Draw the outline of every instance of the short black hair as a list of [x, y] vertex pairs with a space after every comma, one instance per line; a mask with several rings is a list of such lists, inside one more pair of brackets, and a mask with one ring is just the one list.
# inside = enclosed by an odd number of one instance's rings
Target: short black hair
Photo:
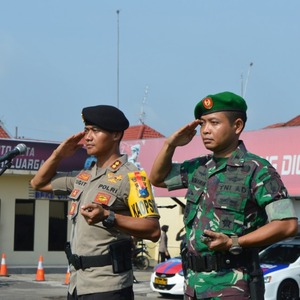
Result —
[[168, 230], [169, 226], [167, 225], [163, 225], [161, 228], [162, 231], [166, 232]]
[[244, 123], [244, 128], [247, 120], [247, 114], [245, 112], [237, 111], [224, 111], [224, 112], [226, 115], [230, 123], [233, 124], [236, 120], [240, 118]]

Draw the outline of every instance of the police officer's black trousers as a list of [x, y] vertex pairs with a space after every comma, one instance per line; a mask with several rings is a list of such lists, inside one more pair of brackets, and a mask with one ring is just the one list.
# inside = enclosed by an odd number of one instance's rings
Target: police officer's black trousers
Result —
[[78, 296], [77, 293], [76, 289], [75, 289], [73, 294], [68, 294], [67, 300], [72, 300], [134, 300], [134, 295], [132, 286], [128, 287], [121, 290], [100, 293], [88, 294]]

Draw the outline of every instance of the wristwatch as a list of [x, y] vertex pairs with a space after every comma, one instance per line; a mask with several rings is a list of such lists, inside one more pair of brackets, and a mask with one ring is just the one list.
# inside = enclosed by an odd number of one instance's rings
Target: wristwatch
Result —
[[112, 228], [115, 224], [115, 213], [111, 210], [110, 209], [108, 217], [102, 221], [102, 224], [107, 228]]
[[232, 245], [229, 250], [230, 253], [234, 255], [239, 255], [242, 251], [243, 250], [241, 246], [239, 245], [238, 240], [238, 236], [236, 235], [232, 235], [234, 236], [231, 236], [232, 241]]

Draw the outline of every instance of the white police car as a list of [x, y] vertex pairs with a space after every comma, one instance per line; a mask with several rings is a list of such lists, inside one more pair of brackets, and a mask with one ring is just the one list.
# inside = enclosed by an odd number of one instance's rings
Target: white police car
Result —
[[184, 295], [184, 277], [182, 267], [181, 257], [174, 257], [164, 262], [160, 263], [154, 267], [154, 271], [151, 275], [150, 284], [151, 289], [156, 292], [160, 293], [162, 295]]
[[265, 290], [265, 300], [278, 300], [299, 299], [300, 295], [300, 237], [297, 237], [289, 239], [273, 244], [260, 252], [260, 264], [264, 274]]
[[[300, 299], [300, 237], [296, 237], [294, 238], [285, 240], [272, 245], [260, 252], [260, 264], [264, 273], [265, 289], [265, 300], [289, 300]], [[150, 285], [151, 289], [163, 295], [171, 294], [174, 295], [184, 295], [184, 279], [180, 257], [176, 257], [159, 264], [154, 267], [154, 271], [151, 276]]]

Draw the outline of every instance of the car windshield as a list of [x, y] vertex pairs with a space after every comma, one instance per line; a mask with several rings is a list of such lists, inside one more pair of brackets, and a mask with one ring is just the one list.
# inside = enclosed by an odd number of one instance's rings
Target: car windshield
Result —
[[271, 264], [290, 264], [296, 261], [300, 255], [300, 245], [286, 244], [274, 244], [266, 249], [260, 253], [260, 263]]

